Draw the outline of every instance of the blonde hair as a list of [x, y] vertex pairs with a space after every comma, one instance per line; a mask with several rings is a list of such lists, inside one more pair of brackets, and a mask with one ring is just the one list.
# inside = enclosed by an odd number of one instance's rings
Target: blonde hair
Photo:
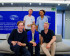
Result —
[[31, 28], [33, 25], [37, 26], [35, 24], [31, 24]]
[[33, 9], [30, 9], [27, 11], [32, 10], [33, 13]]
[[46, 22], [43, 24], [47, 24], [50, 25], [48, 24], [50, 23]]

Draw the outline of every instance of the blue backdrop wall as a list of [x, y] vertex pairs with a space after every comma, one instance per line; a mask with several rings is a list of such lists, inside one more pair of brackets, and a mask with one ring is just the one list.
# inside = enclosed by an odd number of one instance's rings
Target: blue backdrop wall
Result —
[[[0, 34], [5, 34], [10, 33], [13, 29], [17, 28], [17, 22], [21, 20], [23, 21], [24, 16], [28, 14], [28, 11], [0, 11]], [[46, 15], [48, 17], [48, 21], [50, 24], [49, 30], [50, 29], [52, 29], [55, 33], [55, 12], [50, 11], [46, 11], [45, 17]], [[39, 15], [39, 11], [34, 11], [32, 15], [35, 17], [35, 23], [36, 21], [36, 20]]]

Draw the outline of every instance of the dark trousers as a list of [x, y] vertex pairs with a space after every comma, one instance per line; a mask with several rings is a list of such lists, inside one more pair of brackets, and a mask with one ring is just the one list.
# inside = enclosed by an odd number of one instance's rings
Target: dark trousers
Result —
[[[40, 44], [37, 44], [35, 47], [35, 56], [40, 56]], [[28, 49], [31, 54], [31, 56], [33, 56], [33, 47], [31, 43], [28, 43]]]
[[16, 44], [15, 46], [11, 45], [10, 46], [11, 50], [15, 52], [15, 56], [20, 56], [20, 54], [23, 56], [31, 56], [30, 52], [25, 48], [27, 47], [23, 47]]

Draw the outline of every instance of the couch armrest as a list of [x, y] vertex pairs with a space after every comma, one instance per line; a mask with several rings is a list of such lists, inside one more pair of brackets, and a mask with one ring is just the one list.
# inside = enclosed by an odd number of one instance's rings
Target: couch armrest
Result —
[[0, 34], [0, 40], [6, 40], [7, 34]]
[[62, 36], [60, 35], [56, 35], [56, 42], [62, 42]]

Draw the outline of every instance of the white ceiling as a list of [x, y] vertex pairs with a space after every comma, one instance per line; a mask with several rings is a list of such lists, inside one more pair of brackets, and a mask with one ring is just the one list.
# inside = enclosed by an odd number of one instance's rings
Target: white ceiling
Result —
[[56, 7], [58, 11], [59, 10], [70, 10], [70, 0], [0, 0], [0, 7], [8, 7], [6, 6], [11, 7], [17, 7], [15, 6], [19, 7], [22, 6], [29, 7], [33, 6], [31, 7]]
[[68, 1], [70, 1], [70, 0], [67, 1], [68, 0], [0, 0], [0, 3], [57, 3], [68, 4], [68, 2], [70, 5], [70, 2]]

